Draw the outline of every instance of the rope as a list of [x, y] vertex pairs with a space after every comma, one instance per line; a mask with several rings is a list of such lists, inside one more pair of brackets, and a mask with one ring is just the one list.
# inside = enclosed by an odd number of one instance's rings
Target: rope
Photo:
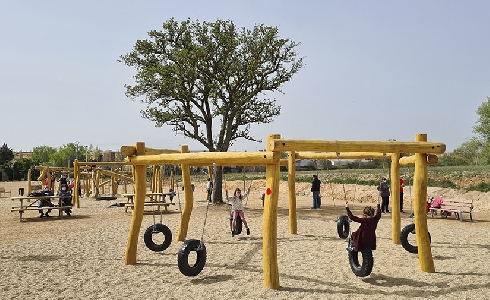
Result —
[[337, 217], [337, 221], [339, 217], [337, 213], [336, 212], [335, 198], [334, 194], [332, 181], [330, 179], [330, 171], [328, 167], [328, 162], [327, 165], [327, 183], [328, 181], [330, 186], [331, 192], [331, 194], [333, 202], [334, 207], [334, 211]]
[[[182, 208], [180, 198], [180, 194], [179, 190], [178, 181], [175, 182], [177, 193], [179, 207], [180, 215], [181, 222], [180, 220], [181, 225], [181, 229], [183, 233], [184, 232], [183, 221], [182, 216], [183, 216], [182, 212]], [[184, 236], [184, 241], [186, 237], [187, 236]]]
[[[382, 180], [384, 176], [385, 165], [386, 157], [386, 153], [383, 153], [383, 161], [381, 174], [379, 187], [381, 186]], [[381, 188], [378, 194], [378, 199], [377, 197], [378, 203], [381, 196]]]
[[[345, 188], [345, 184], [343, 175], [342, 168], [340, 168], [340, 172], [342, 184], [344, 196], [344, 201], [347, 202], [346, 192]], [[340, 166], [340, 152], [336, 152], [339, 164]]]
[[356, 180], [354, 190], [353, 201], [351, 202], [355, 202], [356, 198], [356, 195], [358, 183], [360, 172], [361, 160], [359, 160], [359, 162], [358, 167]]
[[410, 170], [408, 166], [407, 169], [407, 173], [409, 188], [409, 195], [411, 203], [411, 212], [410, 217], [413, 218], [414, 214], [413, 205], [413, 201], [411, 189], [411, 184], [410, 179], [411, 181]]
[[[202, 248], [203, 244], [203, 240], [205, 228], [207, 221], [209, 206], [209, 201], [206, 201], [207, 205], [206, 206], [206, 212], [203, 227], [200, 242], [199, 246], [197, 250], [203, 249]], [[180, 198], [180, 194], [178, 186], [178, 182], [176, 182], [177, 191], [177, 195], [178, 199], [179, 207], [181, 219], [181, 230], [184, 231], [183, 225], [182, 216], [183, 215], [182, 210]], [[184, 237], [184, 241], [185, 239], [187, 237]]]
[[203, 239], [205, 228], [207, 221], [209, 206], [209, 201], [205, 201], [207, 202], [206, 208], [206, 212], [203, 226], [202, 233], [200, 241], [199, 249], [201, 249], [203, 244]]

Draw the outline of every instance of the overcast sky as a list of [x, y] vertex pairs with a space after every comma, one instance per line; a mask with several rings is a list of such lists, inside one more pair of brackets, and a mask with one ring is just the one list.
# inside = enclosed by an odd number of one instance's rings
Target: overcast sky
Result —
[[[473, 135], [472, 128], [477, 120], [476, 110], [490, 95], [490, 1], [375, 1], [231, 1], [159, 1], [89, 0], [81, 1], [47, 0], [40, 1], [2, 0], [0, 4], [0, 74], [1, 128], [0, 143], [5, 143], [15, 151], [31, 151], [33, 147], [45, 145], [55, 147], [77, 142], [107, 150], [119, 150], [122, 145], [133, 145], [140, 140], [153, 148], [179, 149], [181, 144], [187, 144], [191, 150], [205, 150], [200, 144], [176, 135], [168, 127], [156, 128], [152, 122], [141, 117], [140, 110], [145, 106], [126, 97], [124, 85], [132, 83], [135, 70], [117, 61], [120, 55], [130, 52], [137, 39], [147, 39], [149, 30], [160, 30], [162, 23], [172, 17], [179, 21], [189, 19], [202, 21], [232, 20], [237, 26], [251, 28], [256, 24], [279, 27], [279, 36], [302, 43], [297, 52], [305, 58], [305, 66], [282, 88], [286, 95], [278, 95], [276, 99], [282, 107], [281, 115], [272, 123], [253, 128], [253, 136], [265, 140], [267, 134], [277, 133], [289, 139], [356, 140], [384, 140], [413, 141], [416, 133], [427, 133], [429, 141], [446, 143], [449, 153]], [[264, 144], [240, 140], [232, 147], [233, 151], [253, 151], [266, 148]]]

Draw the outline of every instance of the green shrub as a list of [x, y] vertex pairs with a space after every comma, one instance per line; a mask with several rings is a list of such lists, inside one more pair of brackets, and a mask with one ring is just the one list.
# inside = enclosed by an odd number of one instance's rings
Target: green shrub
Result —
[[490, 190], [490, 183], [488, 183], [482, 182], [475, 186], [472, 186], [467, 189], [468, 191], [472, 191], [489, 192]]

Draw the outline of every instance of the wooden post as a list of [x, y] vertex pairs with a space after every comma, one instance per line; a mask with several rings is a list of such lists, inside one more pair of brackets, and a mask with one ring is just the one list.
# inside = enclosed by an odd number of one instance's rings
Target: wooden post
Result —
[[[181, 164], [182, 172], [182, 176], [184, 191], [184, 206], [182, 212], [181, 220], [180, 225], [178, 230], [177, 241], [184, 241], [185, 237], [187, 236], [188, 226], [192, 211], [193, 207], [193, 192], [191, 187], [190, 168], [188, 164]], [[181, 153], [188, 153], [188, 145], [181, 145]]]
[[[416, 239], [418, 247], [418, 254], [421, 270], [430, 273], [435, 272], [434, 262], [433, 261], [428, 233], [426, 210], [426, 206], [425, 206], [427, 195], [428, 176], [427, 169], [427, 155], [424, 153], [415, 153], [415, 160], [414, 185], [414, 218], [416, 235]], [[416, 142], [427, 142], [427, 134], [416, 134]]]
[[297, 234], [297, 209], [296, 204], [295, 181], [296, 174], [295, 165], [295, 151], [289, 151], [288, 160], [288, 187], [289, 209], [289, 226], [290, 234]]
[[400, 154], [398, 153], [392, 153], [391, 156], [391, 172], [390, 176], [392, 180], [391, 184], [392, 198], [392, 240], [393, 244], [400, 244], [401, 227], [400, 210], [400, 192], [399, 194], [400, 186], [400, 166], [399, 162]]
[[159, 165], [159, 169], [158, 186], [158, 191], [159, 193], [163, 193], [163, 183], [165, 174], [164, 173], [164, 167], [162, 164], [160, 167]]
[[31, 173], [32, 173], [31, 169], [28, 169], [28, 186], [26, 195], [30, 195], [31, 191], [32, 193], [31, 177]]
[[[144, 205], [146, 194], [146, 165], [138, 165], [133, 167], [135, 171], [134, 182], [135, 191], [134, 204], [130, 229], [129, 233], [128, 242], [126, 249], [125, 258], [125, 264], [128, 265], [136, 264], [136, 258], [138, 239], [139, 234], [143, 217], [144, 209]], [[137, 155], [143, 155], [145, 150], [145, 142], [137, 142], [136, 145], [137, 151]]]
[[[264, 204], [263, 238], [263, 260], [264, 286], [274, 289], [279, 289], [279, 277], [277, 257], [277, 214], [279, 193], [280, 157], [280, 152], [273, 152], [273, 159], [277, 164], [266, 166], [266, 194]], [[270, 151], [273, 139], [279, 139], [280, 135], [276, 134], [267, 136], [267, 151]]]
[[79, 181], [80, 174], [79, 173], [80, 168], [78, 163], [78, 159], [75, 159], [74, 162], [74, 168], [73, 173], [74, 177], [73, 196], [73, 200], [72, 205], [74, 205], [78, 208], [80, 207], [79, 204], [79, 194], [78, 189], [80, 184]]

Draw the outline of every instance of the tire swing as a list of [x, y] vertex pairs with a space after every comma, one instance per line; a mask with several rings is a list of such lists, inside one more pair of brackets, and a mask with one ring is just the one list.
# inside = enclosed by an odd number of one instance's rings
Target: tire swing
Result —
[[[417, 245], [413, 245], [409, 242], [409, 238], [408, 238], [410, 234], [416, 234], [415, 229], [415, 224], [413, 223], [404, 227], [401, 232], [400, 239], [401, 244], [404, 249], [411, 253], [417, 254], [418, 252], [418, 247]], [[431, 236], [429, 231], [428, 234], [430, 243], [431, 241]]]
[[[203, 269], [206, 263], [207, 254], [205, 246], [203, 242], [203, 237], [208, 213], [209, 205], [209, 201], [205, 201], [207, 202], [206, 213], [202, 233], [201, 240], [193, 239], [185, 239], [183, 244], [180, 249], [178, 253], [178, 267], [180, 271], [183, 275], [191, 277], [199, 275]], [[196, 258], [195, 262], [191, 265], [189, 261], [189, 256], [191, 252], [196, 252]], [[179, 206], [181, 213], [181, 220], [182, 218], [182, 212], [180, 198], [178, 195]]]
[[[364, 246], [360, 251], [348, 251], [349, 262], [351, 269], [356, 276], [361, 277], [365, 277], [371, 274], [374, 262], [372, 251], [369, 246]], [[361, 253], [362, 257], [362, 264], [359, 263], [359, 252]]]
[[[374, 264], [374, 259], [371, 247], [367, 246], [363, 246], [359, 251], [354, 251], [354, 242], [351, 235], [348, 241], [348, 245], [347, 249], [349, 262], [351, 269], [354, 274], [359, 277], [365, 277], [370, 275], [372, 271]], [[384, 172], [384, 165], [386, 158], [386, 153], [383, 154], [384, 158], [383, 162], [382, 177]], [[362, 263], [359, 262], [359, 252], [361, 253]], [[380, 196], [378, 193], [378, 202]]]
[[344, 239], [349, 237], [348, 236], [350, 231], [350, 221], [347, 215], [342, 215], [338, 218], [337, 223], [337, 230], [339, 237]]
[[[161, 211], [160, 216], [160, 223], [156, 223], [154, 213], [153, 218], [154, 224], [147, 228], [144, 234], [144, 241], [147, 248], [155, 252], [160, 252], [166, 250], [171, 244], [172, 238], [172, 234], [170, 229], [165, 225], [164, 225], [162, 221], [163, 217], [163, 213]], [[163, 234], [164, 238], [163, 242], [160, 244], [155, 243], [154, 238], [155, 235], [159, 235], [160, 233]]]
[[[410, 244], [412, 243], [408, 240], [412, 240], [413, 239], [409, 238], [410, 234], [416, 235], [415, 226], [415, 225], [412, 221], [412, 224], [410, 224], [404, 227], [401, 232], [400, 239], [401, 244], [404, 249], [411, 253], [416, 254], [418, 253], [418, 246], [416, 245]], [[413, 220], [414, 215], [413, 208], [413, 204], [411, 204], [411, 209], [412, 211], [410, 215]], [[430, 243], [431, 241], [431, 236], [429, 231], [428, 234]], [[409, 170], [407, 171], [408, 175], [408, 178], [410, 178]], [[411, 190], [409, 187], [410, 197], [411, 199]]]
[[[235, 222], [235, 235], [237, 235], [241, 234], [242, 230], [242, 222], [243, 224], [241, 217], [238, 215]], [[230, 221], [230, 231], [232, 231], [233, 215], [233, 211], [231, 211], [229, 219]]]

